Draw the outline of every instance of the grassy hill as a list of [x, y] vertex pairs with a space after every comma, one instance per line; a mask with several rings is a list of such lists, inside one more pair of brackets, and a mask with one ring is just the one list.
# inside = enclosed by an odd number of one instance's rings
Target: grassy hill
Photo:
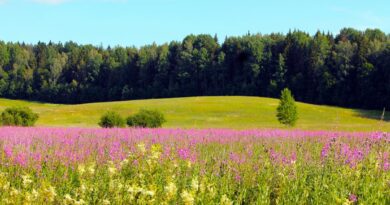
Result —
[[[41, 115], [36, 126], [96, 127], [102, 113], [108, 110], [113, 110], [118, 112], [125, 116], [138, 111], [141, 108], [148, 108], [160, 110], [166, 114], [167, 122], [163, 127], [192, 128], [234, 128], [238, 129], [249, 128], [285, 128], [276, 121], [275, 113], [278, 103], [278, 99], [254, 97], [244, 97], [237, 96], [233, 97], [193, 97], [181, 98], [161, 99], [139, 100], [71, 105], [49, 104], [16, 100], [0, 99], [0, 112], [6, 107], [15, 105], [22, 106], [28, 106]], [[383, 122], [379, 121], [381, 111], [372, 111], [348, 109], [335, 107], [314, 105], [302, 103], [298, 103], [299, 119], [296, 128], [301, 129], [316, 129], [359, 131], [372, 131], [377, 130], [390, 131], [390, 122]]]

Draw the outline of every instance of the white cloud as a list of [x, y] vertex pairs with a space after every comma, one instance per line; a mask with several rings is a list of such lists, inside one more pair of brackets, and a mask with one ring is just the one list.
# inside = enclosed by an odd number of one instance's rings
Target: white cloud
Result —
[[5, 4], [7, 0], [0, 0], [0, 5]]

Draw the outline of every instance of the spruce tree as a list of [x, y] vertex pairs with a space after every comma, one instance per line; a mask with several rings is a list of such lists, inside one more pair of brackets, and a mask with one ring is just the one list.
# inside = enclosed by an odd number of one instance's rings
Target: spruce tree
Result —
[[296, 106], [294, 98], [291, 93], [291, 91], [287, 88], [286, 88], [282, 90], [280, 100], [279, 106], [277, 108], [277, 118], [280, 123], [286, 125], [290, 126], [294, 126], [295, 125], [298, 118], [297, 106]]

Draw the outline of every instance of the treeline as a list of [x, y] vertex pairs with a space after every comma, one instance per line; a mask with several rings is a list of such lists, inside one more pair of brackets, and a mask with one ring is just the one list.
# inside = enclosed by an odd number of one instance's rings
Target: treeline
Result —
[[366, 108], [382, 108], [390, 105], [390, 36], [377, 29], [363, 31], [347, 28], [341, 30], [338, 35], [318, 32], [313, 36], [301, 31], [292, 31], [286, 34], [254, 35], [249, 34], [239, 37], [227, 37], [221, 45], [216, 36], [204, 35], [189, 35], [181, 42], [173, 41], [168, 44], [158, 45], [154, 44], [141, 47], [122, 47], [106, 48], [89, 45], [79, 45], [73, 42], [59, 43], [39, 43], [35, 45], [0, 42], [0, 97], [34, 100], [59, 103], [74, 103], [151, 98], [215, 95], [242, 95], [278, 97], [281, 89], [289, 87], [298, 101], [314, 103]]

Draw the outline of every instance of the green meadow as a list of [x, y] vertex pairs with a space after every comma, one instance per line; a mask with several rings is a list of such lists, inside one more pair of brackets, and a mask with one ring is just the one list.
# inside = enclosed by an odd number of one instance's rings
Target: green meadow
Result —
[[[163, 112], [166, 116], [167, 122], [163, 127], [172, 128], [232, 128], [236, 129], [259, 128], [287, 128], [279, 124], [275, 116], [278, 103], [278, 99], [256, 97], [226, 96], [221, 97], [194, 97], [139, 100], [97, 103], [93, 103], [73, 105], [51, 104], [18, 100], [0, 99], [0, 111], [10, 106], [27, 106], [40, 115], [37, 126], [76, 127], [96, 127], [100, 117], [104, 112], [110, 110], [119, 112], [124, 117], [137, 111], [142, 108], [157, 109]], [[329, 106], [315, 105], [298, 102], [299, 121], [294, 129], [324, 130], [367, 131], [390, 131], [390, 122], [386, 121], [380, 121], [382, 111], [376, 111], [349, 109]]]

